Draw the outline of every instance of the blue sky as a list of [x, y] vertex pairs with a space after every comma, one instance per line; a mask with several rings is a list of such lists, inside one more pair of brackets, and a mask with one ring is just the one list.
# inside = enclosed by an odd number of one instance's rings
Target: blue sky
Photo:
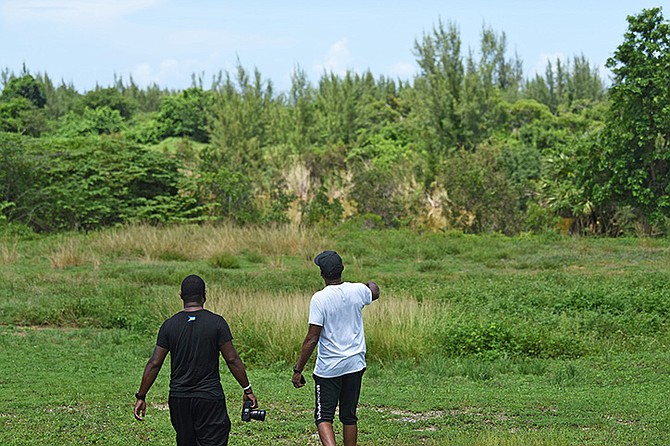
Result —
[[272, 1], [178, 0], [0, 0], [0, 67], [19, 72], [24, 63], [31, 72], [47, 72], [53, 80], [71, 82], [81, 91], [112, 84], [115, 73], [127, 80], [130, 75], [141, 87], [154, 82], [162, 87], [181, 89], [190, 86], [192, 74], [203, 74], [205, 88], [210, 85], [212, 76], [222, 71], [234, 72], [238, 60], [247, 69], [257, 68], [265, 80], [270, 79], [278, 92], [289, 89], [292, 70], [299, 66], [315, 83], [325, 70], [341, 75], [348, 69], [358, 72], [370, 70], [377, 76], [410, 79], [418, 72], [413, 51], [414, 42], [433, 29], [439, 20], [459, 26], [464, 48], [478, 49], [481, 30], [484, 25], [506, 34], [510, 56], [516, 52], [524, 63], [524, 75], [530, 76], [543, 71], [547, 60], [564, 59], [583, 54], [607, 77], [605, 62], [621, 42], [627, 27], [626, 17], [648, 7], [661, 6], [666, 20], [670, 19], [670, 0], [580, 0], [498, 0], [437, 1], [361, 0], [318, 1], [278, 0]]

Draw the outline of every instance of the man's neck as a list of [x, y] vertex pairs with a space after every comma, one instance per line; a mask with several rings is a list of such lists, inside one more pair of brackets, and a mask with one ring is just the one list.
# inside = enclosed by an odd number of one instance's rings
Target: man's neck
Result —
[[342, 278], [338, 278], [338, 279], [329, 280], [325, 280], [325, 284], [326, 286], [333, 285], [341, 285], [343, 282]]
[[201, 310], [204, 308], [204, 304], [200, 303], [188, 302], [189, 303], [184, 303], [184, 306], [183, 311], [187, 312], [191, 312]]

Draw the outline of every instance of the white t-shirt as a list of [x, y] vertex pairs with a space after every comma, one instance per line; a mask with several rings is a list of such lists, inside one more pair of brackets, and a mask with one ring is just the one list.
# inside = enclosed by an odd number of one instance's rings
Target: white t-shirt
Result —
[[372, 301], [372, 292], [367, 286], [361, 283], [353, 283], [345, 282], [339, 285], [329, 285], [314, 294], [310, 303], [309, 324], [317, 325], [322, 327], [318, 345], [318, 354], [314, 374], [325, 379], [359, 371], [366, 367], [365, 355], [366, 347], [362, 315], [362, 310], [365, 305], [369, 305]]

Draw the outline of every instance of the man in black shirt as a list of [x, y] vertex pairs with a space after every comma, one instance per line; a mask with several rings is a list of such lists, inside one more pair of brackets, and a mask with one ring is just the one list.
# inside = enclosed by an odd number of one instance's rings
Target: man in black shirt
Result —
[[258, 403], [248, 380], [245, 368], [232, 342], [233, 338], [228, 325], [223, 317], [204, 309], [205, 297], [205, 283], [199, 276], [191, 275], [184, 279], [181, 285], [181, 296], [185, 309], [165, 321], [159, 330], [155, 348], [144, 370], [134, 409], [134, 417], [142, 422], [146, 408], [146, 394], [154, 382], [168, 353], [171, 353], [171, 368], [169, 404], [171, 422], [176, 432], [177, 446], [227, 445], [231, 425], [220, 380], [219, 369], [219, 353], [222, 355], [230, 371], [243, 389], [243, 401], [251, 401], [254, 409]]

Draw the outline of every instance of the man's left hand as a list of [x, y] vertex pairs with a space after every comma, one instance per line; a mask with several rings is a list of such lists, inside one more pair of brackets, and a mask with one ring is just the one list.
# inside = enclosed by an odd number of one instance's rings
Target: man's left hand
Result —
[[292, 379], [292, 382], [295, 388], [299, 388], [304, 386], [306, 382], [304, 376], [299, 372], [294, 372]]
[[138, 399], [137, 398], [136, 403], [134, 409], [134, 415], [137, 420], [142, 421], [143, 421], [143, 417], [145, 416], [146, 407], [146, 403], [144, 400]]

